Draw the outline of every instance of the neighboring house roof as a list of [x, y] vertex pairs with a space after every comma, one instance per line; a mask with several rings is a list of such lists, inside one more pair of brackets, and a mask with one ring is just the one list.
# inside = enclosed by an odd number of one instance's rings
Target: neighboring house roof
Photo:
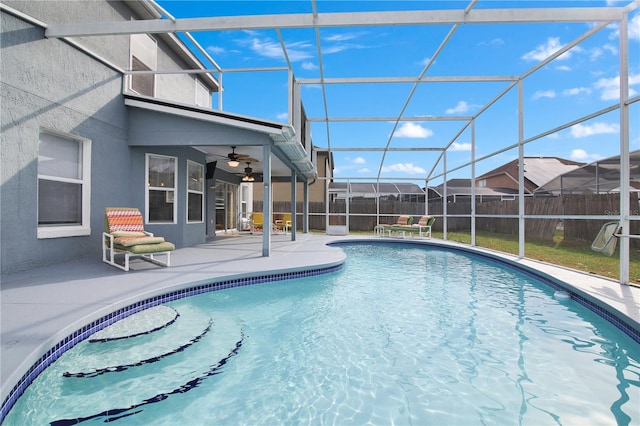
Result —
[[[620, 170], [620, 156], [614, 156], [587, 164], [560, 175], [540, 186], [535, 193], [551, 193], [555, 195], [574, 193], [598, 193], [619, 192]], [[640, 190], [640, 149], [629, 153], [629, 178], [631, 187]]]
[[[557, 157], [524, 157], [524, 175], [525, 181], [528, 181], [530, 190], [534, 190], [560, 175], [583, 166], [585, 164]], [[518, 159], [515, 159], [497, 168], [477, 177], [477, 181], [486, 180], [500, 176], [505, 176], [512, 180], [517, 186], [518, 178]]]
[[[471, 196], [471, 179], [452, 179], [447, 182], [447, 196]], [[500, 188], [480, 187], [476, 187], [475, 192], [476, 196], [485, 196], [502, 197], [506, 195], [510, 196], [518, 193], [518, 191], [511, 188]], [[444, 194], [444, 185], [440, 184], [434, 188], [429, 189], [435, 191], [441, 198]]]
[[424, 195], [424, 190], [416, 184], [408, 183], [394, 183], [382, 182], [378, 183], [374, 182], [360, 182], [356, 183], [346, 182], [332, 182], [329, 186], [330, 192], [342, 192], [346, 193], [348, 188], [350, 197], [371, 197], [377, 194], [380, 196], [387, 196], [392, 195], [396, 196], [401, 195]]

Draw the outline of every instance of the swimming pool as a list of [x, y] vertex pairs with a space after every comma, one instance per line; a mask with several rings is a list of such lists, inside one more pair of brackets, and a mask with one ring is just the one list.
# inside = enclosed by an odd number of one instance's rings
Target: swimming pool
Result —
[[9, 424], [64, 424], [68, 421], [119, 419], [119, 424], [212, 424], [434, 423], [438, 424], [517, 423], [599, 423], [638, 424], [640, 396], [640, 350], [637, 342], [589, 310], [528, 275], [481, 257], [426, 246], [343, 245], [348, 257], [344, 268], [336, 273], [222, 290], [167, 303], [160, 313], [168, 326], [127, 340], [86, 341], [73, 348], [41, 374], [18, 401], [4, 423]]

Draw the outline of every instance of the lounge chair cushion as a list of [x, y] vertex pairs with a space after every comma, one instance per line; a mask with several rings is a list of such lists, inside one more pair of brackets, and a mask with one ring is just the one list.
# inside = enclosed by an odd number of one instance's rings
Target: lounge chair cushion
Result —
[[140, 244], [126, 247], [117, 245], [115, 245], [116, 250], [118, 248], [123, 249], [135, 254], [150, 254], [155, 253], [166, 252], [175, 250], [175, 244], [168, 242], [160, 242], [162, 243], [148, 244]]
[[130, 247], [138, 245], [146, 245], [162, 243], [166, 240], [162, 237], [141, 236], [143, 237], [118, 237], [114, 239], [114, 244], [117, 246], [126, 247]]
[[116, 238], [121, 237], [127, 238], [140, 237], [144, 237], [148, 235], [143, 232], [135, 232], [119, 231], [118, 231], [110, 233]]

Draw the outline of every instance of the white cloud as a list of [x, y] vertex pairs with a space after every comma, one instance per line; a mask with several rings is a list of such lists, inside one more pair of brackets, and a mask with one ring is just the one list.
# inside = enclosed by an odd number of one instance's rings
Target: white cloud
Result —
[[[284, 53], [279, 42], [269, 38], [262, 38], [255, 36], [256, 32], [245, 32], [253, 37], [242, 40], [237, 40], [240, 45], [247, 46], [257, 55], [270, 58], [280, 58], [284, 59]], [[313, 47], [311, 44], [305, 41], [297, 41], [299, 42], [285, 43], [287, 54], [289, 61], [296, 62], [311, 58], [313, 57], [312, 51]]]
[[532, 98], [535, 100], [543, 98], [555, 98], [556, 94], [554, 90], [552, 90], [540, 91], [540, 90], [535, 92]]
[[[603, 47], [603, 49], [607, 51], [611, 54], [613, 55], [617, 55], [618, 53], [618, 49], [615, 45], [609, 44], [605, 44]], [[640, 25], [640, 22], [637, 24]]]
[[562, 66], [557, 66], [556, 69], [562, 71], [570, 71], [572, 70], [571, 67], [570, 67], [566, 65], [560, 65]]
[[586, 94], [587, 95], [591, 93], [591, 89], [586, 87], [578, 87], [574, 88], [568, 89], [563, 90], [562, 95], [565, 96], [574, 96], [582, 94]]
[[581, 138], [601, 134], [612, 134], [619, 133], [619, 124], [614, 124], [599, 122], [597, 122], [590, 125], [585, 125], [580, 123], [575, 125], [571, 126], [570, 131], [570, 135], [574, 138]]
[[603, 54], [603, 49], [598, 47], [597, 47], [589, 50], [589, 57], [591, 61], [594, 61]]
[[314, 63], [306, 61], [301, 65], [304, 70], [313, 70], [318, 69], [318, 66]]
[[[628, 21], [628, 37], [630, 41], [640, 41], [640, 14], [636, 14]], [[614, 31], [609, 35], [609, 39], [619, 39], [619, 24], [613, 24], [608, 27], [614, 28]]]
[[365, 167], [365, 168], [358, 169], [358, 173], [369, 173], [370, 171], [370, 169], [369, 169]]
[[464, 101], [459, 101], [457, 105], [453, 108], [446, 109], [446, 113], [449, 114], [463, 113], [468, 111], [469, 109], [469, 105]]
[[421, 167], [415, 165], [411, 163], [398, 163], [387, 166], [383, 166], [382, 169], [383, 172], [400, 172], [413, 175], [414, 174], [425, 174], [426, 170]]
[[355, 43], [354, 40], [367, 35], [367, 32], [361, 31], [363, 32], [357, 32], [336, 34], [328, 37], [324, 37], [323, 39], [326, 43], [323, 47], [323, 53], [328, 54], [337, 53], [348, 50], [355, 49], [365, 49], [371, 46]]
[[278, 113], [277, 115], [277, 119], [279, 120], [286, 121], [288, 118], [288, 113], [286, 112], [282, 112], [284, 113]]
[[638, 13], [630, 19], [628, 23], [629, 34], [628, 36], [630, 40], [640, 41], [640, 13]]
[[[543, 61], [563, 47], [559, 40], [559, 37], [548, 37], [546, 44], [542, 44], [538, 46], [533, 50], [526, 53], [520, 58], [526, 61]], [[569, 59], [573, 51], [581, 51], [580, 47], [576, 46], [558, 57], [559, 60], [564, 59]]]
[[465, 143], [453, 142], [451, 146], [450, 147], [450, 151], [457, 151], [455, 152], [464, 151], [471, 151], [471, 144], [469, 143]]
[[406, 122], [398, 129], [394, 132], [394, 137], [407, 138], [427, 138], [433, 135], [433, 131], [429, 129], [422, 127], [422, 125], [411, 122]]
[[478, 45], [483, 46], [483, 45], [494, 46], [499, 46], [504, 44], [505, 43], [503, 39], [499, 38], [495, 38], [488, 41], [483, 41], [479, 43], [478, 44]]
[[595, 161], [603, 157], [598, 154], [588, 154], [585, 150], [581, 149], [573, 149], [570, 155], [570, 159], [574, 161], [582, 162], [586, 162], [586, 163]]
[[324, 37], [325, 42], [326, 41], [333, 42], [341, 42], [351, 40], [362, 37], [364, 35], [366, 35], [366, 32], [352, 32], [350, 33], [346, 33], [336, 34], [328, 37]]
[[431, 60], [431, 58], [429, 57], [427, 57], [423, 59], [420, 63], [421, 66], [425, 67]]
[[224, 47], [214, 46], [208, 46], [205, 50], [210, 53], [216, 55], [221, 55], [225, 53], [226, 53], [226, 49]]
[[362, 157], [357, 157], [352, 160], [352, 163], [357, 164], [365, 164], [366, 162], [366, 160]]
[[[597, 81], [594, 85], [595, 88], [601, 90], [601, 94], [600, 96], [601, 100], [615, 100], [619, 99], [620, 87], [619, 76], [609, 78], [602, 78]], [[634, 96], [638, 92], [631, 87], [632, 86], [640, 84], [640, 74], [629, 75], [629, 96]]]

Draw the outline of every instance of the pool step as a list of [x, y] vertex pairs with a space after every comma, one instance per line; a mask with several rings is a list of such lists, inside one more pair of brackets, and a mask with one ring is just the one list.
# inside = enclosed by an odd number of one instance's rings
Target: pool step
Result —
[[[153, 362], [168, 356], [182, 351], [202, 338], [212, 327], [211, 320], [207, 315], [197, 308], [182, 308], [180, 312], [166, 307], [162, 310], [156, 310], [150, 314], [145, 311], [135, 314], [125, 319], [125, 324], [117, 323], [91, 337], [83, 346], [76, 356], [70, 356], [64, 361], [70, 366], [64, 375], [68, 377], [87, 377], [112, 371], [120, 371], [135, 366]], [[128, 334], [134, 336], [125, 340], [121, 339]], [[131, 325], [131, 332], [127, 331], [127, 325]], [[136, 321], [140, 316], [142, 326]], [[144, 333], [140, 330], [155, 330]], [[160, 328], [159, 324], [168, 324]]]
[[[86, 354], [76, 357], [63, 357], [58, 360], [63, 362], [55, 368], [64, 372], [67, 392], [56, 400], [56, 412], [63, 414], [51, 424], [71, 424], [79, 419], [101, 419], [105, 421], [136, 413], [141, 407], [161, 401], [172, 395], [181, 394], [201, 385], [208, 378], [220, 373], [227, 361], [237, 353], [243, 342], [242, 324], [237, 318], [221, 315], [210, 318], [197, 308], [182, 306], [177, 311], [179, 315], [171, 325], [153, 333], [141, 335], [125, 340], [108, 340], [97, 343], [86, 342]], [[126, 347], [113, 354], [115, 347], [122, 348], [124, 342]]]
[[167, 327], [175, 322], [179, 315], [176, 310], [164, 305], [152, 307], [123, 319], [102, 330], [95, 333], [90, 337], [89, 342], [93, 343], [130, 338], [152, 333]]

